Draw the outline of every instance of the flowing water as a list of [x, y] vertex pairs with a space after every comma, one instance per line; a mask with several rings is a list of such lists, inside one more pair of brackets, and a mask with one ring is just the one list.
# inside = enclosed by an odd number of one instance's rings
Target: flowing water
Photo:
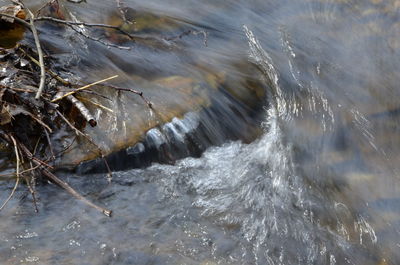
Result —
[[[250, 143], [229, 140], [210, 147], [199, 157], [188, 157], [168, 165], [155, 163], [146, 168], [115, 172], [110, 184], [104, 174], [83, 175], [66, 173], [61, 176], [86, 197], [113, 210], [113, 218], [105, 218], [52, 185], [37, 186], [40, 197], [38, 214], [34, 213], [30, 197], [21, 189], [1, 213], [0, 232], [0, 259], [3, 264], [244, 264], [400, 264], [400, 131], [399, 76], [400, 3], [395, 0], [324, 0], [176, 1], [128, 1], [124, 4], [132, 8], [165, 16], [181, 25], [189, 25], [199, 31], [207, 31], [207, 46], [203, 44], [203, 34], [183, 36], [184, 53], [177, 55], [175, 51], [141, 48], [133, 51], [135, 60], [122, 62], [115, 59], [127, 56], [125, 51], [107, 49], [107, 56], [94, 50], [82, 55], [96, 57], [90, 66], [101, 65], [131, 74], [137, 70], [147, 76], [180, 74], [194, 77], [201, 68], [243, 78], [257, 77], [267, 88], [265, 107], [259, 110], [262, 117], [260, 136]], [[87, 1], [83, 8], [68, 4], [76, 16], [101, 20], [106, 11], [116, 10], [114, 1]], [[13, 183], [0, 183], [2, 201], [8, 195]], [[148, 34], [174, 35], [167, 29], [148, 30]], [[207, 130], [216, 130], [210, 123]]]

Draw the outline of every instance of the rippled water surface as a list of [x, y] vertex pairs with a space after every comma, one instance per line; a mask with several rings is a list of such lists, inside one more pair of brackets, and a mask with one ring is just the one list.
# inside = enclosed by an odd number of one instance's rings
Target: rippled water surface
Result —
[[[90, 70], [87, 75], [123, 73], [133, 81], [135, 74], [150, 81], [173, 75], [206, 78], [198, 72], [222, 73], [239, 79], [255, 78], [266, 86], [266, 105], [258, 111], [262, 117], [260, 137], [250, 143], [229, 140], [208, 148], [200, 157], [183, 159], [169, 165], [155, 163], [147, 168], [115, 172], [110, 184], [104, 174], [85, 175], [60, 173], [63, 178], [89, 199], [114, 211], [113, 218], [104, 217], [53, 185], [38, 185], [39, 213], [35, 214], [29, 195], [21, 188], [0, 215], [0, 260], [5, 264], [232, 264], [370, 264], [383, 265], [400, 263], [400, 91], [399, 87], [400, 5], [397, 0], [325, 0], [177, 1], [141, 1], [125, 0], [125, 5], [137, 11], [137, 34], [155, 37], [160, 42], [146, 41], [130, 51], [97, 46], [72, 54], [84, 59], [77, 64]], [[113, 1], [89, 1], [85, 4], [64, 3], [74, 16], [86, 21], [110, 23], [110, 17], [118, 12]], [[163, 16], [162, 22], [140, 22], [141, 11]], [[43, 36], [63, 57], [63, 43], [43, 32]], [[14, 183], [0, 182], [1, 201], [8, 196]], [[198, 33], [180, 36], [178, 43], [172, 44], [165, 40], [178, 36], [188, 28]], [[232, 94], [243, 85], [238, 81], [226, 94]], [[78, 69], [74, 62], [71, 58], [71, 69]]]

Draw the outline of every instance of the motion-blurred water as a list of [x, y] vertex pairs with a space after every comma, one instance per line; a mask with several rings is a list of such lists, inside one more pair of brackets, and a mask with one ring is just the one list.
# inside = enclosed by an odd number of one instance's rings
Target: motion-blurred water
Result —
[[[210, 148], [199, 158], [186, 158], [171, 165], [154, 164], [148, 168], [116, 172], [110, 185], [104, 175], [63, 175], [66, 181], [91, 200], [114, 210], [112, 219], [103, 217], [52, 185], [38, 186], [40, 212], [35, 214], [29, 198], [22, 189], [1, 213], [0, 232], [0, 260], [5, 264], [29, 263], [46, 264], [342, 264], [400, 264], [400, 234], [400, 135], [399, 73], [400, 3], [394, 0], [352, 0], [176, 1], [129, 1], [124, 4], [134, 9], [154, 13], [207, 32], [207, 47], [200, 36], [181, 37], [185, 48], [182, 54], [143, 48], [131, 51], [132, 58], [125, 51], [109, 50], [107, 55], [95, 50], [81, 56], [97, 55], [96, 63], [131, 74], [139, 65], [150, 71], [147, 75], [167, 75], [178, 72], [190, 76], [205, 68], [233, 76], [259, 78], [268, 88], [266, 105], [263, 110], [262, 135], [250, 144], [234, 141]], [[101, 22], [117, 5], [112, 1], [87, 1], [84, 8], [65, 2], [77, 17]], [[5, 199], [13, 183], [1, 183], [1, 199]], [[254, 65], [256, 73], [248, 73], [239, 65]], [[149, 34], [175, 34], [158, 32], [149, 30]]]

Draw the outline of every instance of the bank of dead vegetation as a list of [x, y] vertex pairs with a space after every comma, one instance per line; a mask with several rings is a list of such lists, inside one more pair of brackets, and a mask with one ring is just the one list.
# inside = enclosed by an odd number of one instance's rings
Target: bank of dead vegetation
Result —
[[[99, 157], [104, 157], [102, 150], [96, 144], [83, 130], [87, 126], [96, 126], [97, 122], [84, 103], [76, 95], [81, 93], [96, 94], [95, 85], [102, 85], [120, 91], [136, 94], [141, 97], [146, 105], [151, 108], [151, 102], [144, 97], [142, 92], [133, 89], [114, 86], [106, 83], [118, 76], [104, 77], [91, 83], [85, 84], [70, 81], [59, 74], [54, 66], [57, 59], [46, 53], [41, 44], [40, 33], [42, 23], [50, 23], [62, 27], [71, 29], [89, 40], [98, 42], [111, 48], [130, 49], [130, 47], [121, 46], [90, 35], [90, 30], [94, 28], [114, 31], [133, 41], [137, 37], [113, 25], [89, 23], [69, 20], [61, 13], [58, 0], [51, 0], [34, 12], [27, 7], [23, 1], [18, 0], [0, 8], [0, 29], [2, 37], [0, 37], [0, 88], [0, 136], [3, 151], [8, 154], [15, 167], [13, 172], [4, 176], [15, 180], [15, 185], [5, 201], [0, 203], [0, 211], [5, 207], [21, 183], [30, 191], [35, 211], [38, 211], [36, 195], [36, 184], [41, 181], [49, 181], [61, 187], [78, 199], [108, 216], [111, 216], [111, 210], [96, 205], [82, 196], [69, 185], [55, 174], [54, 161], [71, 147], [59, 146], [55, 140], [57, 132], [66, 128], [75, 133], [75, 137], [88, 142]], [[123, 20], [126, 20], [123, 3], [117, 0], [116, 7], [119, 11]], [[20, 41], [30, 33], [31, 41]], [[78, 4], [82, 1], [70, 1]], [[108, 169], [107, 161], [103, 159]], [[110, 169], [108, 176], [112, 177]]]

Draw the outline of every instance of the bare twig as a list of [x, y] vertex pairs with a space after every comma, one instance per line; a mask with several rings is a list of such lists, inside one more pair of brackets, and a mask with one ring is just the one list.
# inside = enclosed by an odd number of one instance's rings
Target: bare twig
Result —
[[51, 17], [43, 16], [35, 18], [35, 21], [47, 21], [61, 24], [69, 26], [80, 26], [97, 28], [110, 29], [117, 31], [123, 35], [127, 36], [131, 41], [141, 40], [148, 41], [148, 40], [163, 43], [167, 42], [168, 40], [164, 38], [160, 38], [152, 36], [146, 35], [147, 36], [139, 35], [135, 35], [128, 32], [117, 26], [107, 25], [108, 24], [94, 23], [90, 23], [71, 21], [64, 20]]
[[93, 37], [85, 33], [81, 30], [76, 28], [75, 26], [67, 24], [70, 28], [79, 34], [88, 39], [92, 40], [108, 47], [112, 47], [117, 48], [123, 50], [131, 50], [131, 47], [117, 45], [112, 43], [103, 41], [101, 38], [99, 38]]
[[86, 204], [102, 212], [102, 213], [108, 217], [111, 217], [112, 213], [112, 211], [101, 207], [97, 205], [96, 205], [81, 195], [72, 188], [69, 184], [62, 180], [46, 169], [41, 170], [45, 176], [58, 185], [66, 190], [66, 191], [79, 200], [80, 200]]
[[80, 22], [70, 21], [54, 18], [52, 17], [43, 16], [35, 18], [35, 21], [48, 21], [62, 24], [67, 25], [72, 25], [90, 27], [106, 28], [111, 29], [118, 31], [122, 34], [127, 36], [132, 40], [136, 39], [137, 38], [141, 38], [141, 37], [133, 35], [129, 33], [117, 26], [107, 25], [108, 24], [94, 23], [90, 23]]
[[[39, 212], [37, 205], [37, 202], [34, 188], [29, 180], [30, 179], [26, 176], [24, 176], [26, 182], [28, 186], [29, 191], [30, 191], [33, 201], [33, 203], [35, 210], [36, 213]], [[32, 178], [34, 178], [34, 170], [32, 173]]]
[[48, 1], [50, 2], [47, 2], [36, 11], [36, 16], [39, 16], [42, 10], [48, 6], [51, 5], [52, 1]]
[[[35, 166], [33, 167], [32, 167], [28, 169], [24, 170], [20, 172], [20, 175], [30, 172], [40, 167], [41, 166]], [[15, 171], [14, 173], [1, 174], [0, 177], [10, 177], [15, 175]]]
[[112, 102], [114, 101], [110, 98], [102, 94], [92, 90], [83, 90], [85, 91], [81, 91], [81, 93], [85, 93], [98, 96], [99, 97], [103, 98], [111, 102]]
[[34, 23], [35, 19], [35, 17], [33, 13], [29, 9], [25, 7], [25, 8], [28, 12], [30, 16], [30, 27], [34, 38], [37, 51], [39, 59], [40, 69], [40, 81], [38, 90], [36, 94], [35, 99], [39, 99], [42, 94], [45, 84], [45, 68], [44, 64], [43, 53], [38, 35], [38, 33]]
[[51, 141], [49, 133], [48, 134], [47, 130], [44, 130], [48, 144], [51, 155], [51, 158], [49, 159], [54, 160], [55, 158], [55, 157]]
[[62, 99], [70, 95], [72, 95], [79, 91], [87, 89], [93, 86], [98, 84], [115, 78], [119, 76], [117, 75], [115, 75], [108, 78], [101, 80], [95, 82], [88, 85], [86, 85], [68, 93], [64, 94], [63, 96], [59, 97], [56, 98], [51, 101], [53, 103]]
[[36, 91], [28, 89], [24, 89], [12, 87], [9, 88], [9, 89], [19, 92], [31, 93], [35, 93]]
[[139, 95], [149, 108], [152, 109], [153, 105], [149, 100], [144, 97], [143, 92], [135, 90], [135, 89], [128, 88], [124, 88], [112, 85], [107, 85], [107, 87], [109, 87], [119, 91], [124, 91], [133, 93]]
[[16, 158], [16, 182], [14, 187], [11, 193], [4, 203], [2, 205], [0, 208], [0, 211], [6, 206], [9, 201], [13, 196], [18, 186], [20, 177], [19, 167], [20, 163], [19, 155], [18, 150], [17, 144], [15, 139], [11, 134], [10, 137], [14, 145], [14, 149]]

